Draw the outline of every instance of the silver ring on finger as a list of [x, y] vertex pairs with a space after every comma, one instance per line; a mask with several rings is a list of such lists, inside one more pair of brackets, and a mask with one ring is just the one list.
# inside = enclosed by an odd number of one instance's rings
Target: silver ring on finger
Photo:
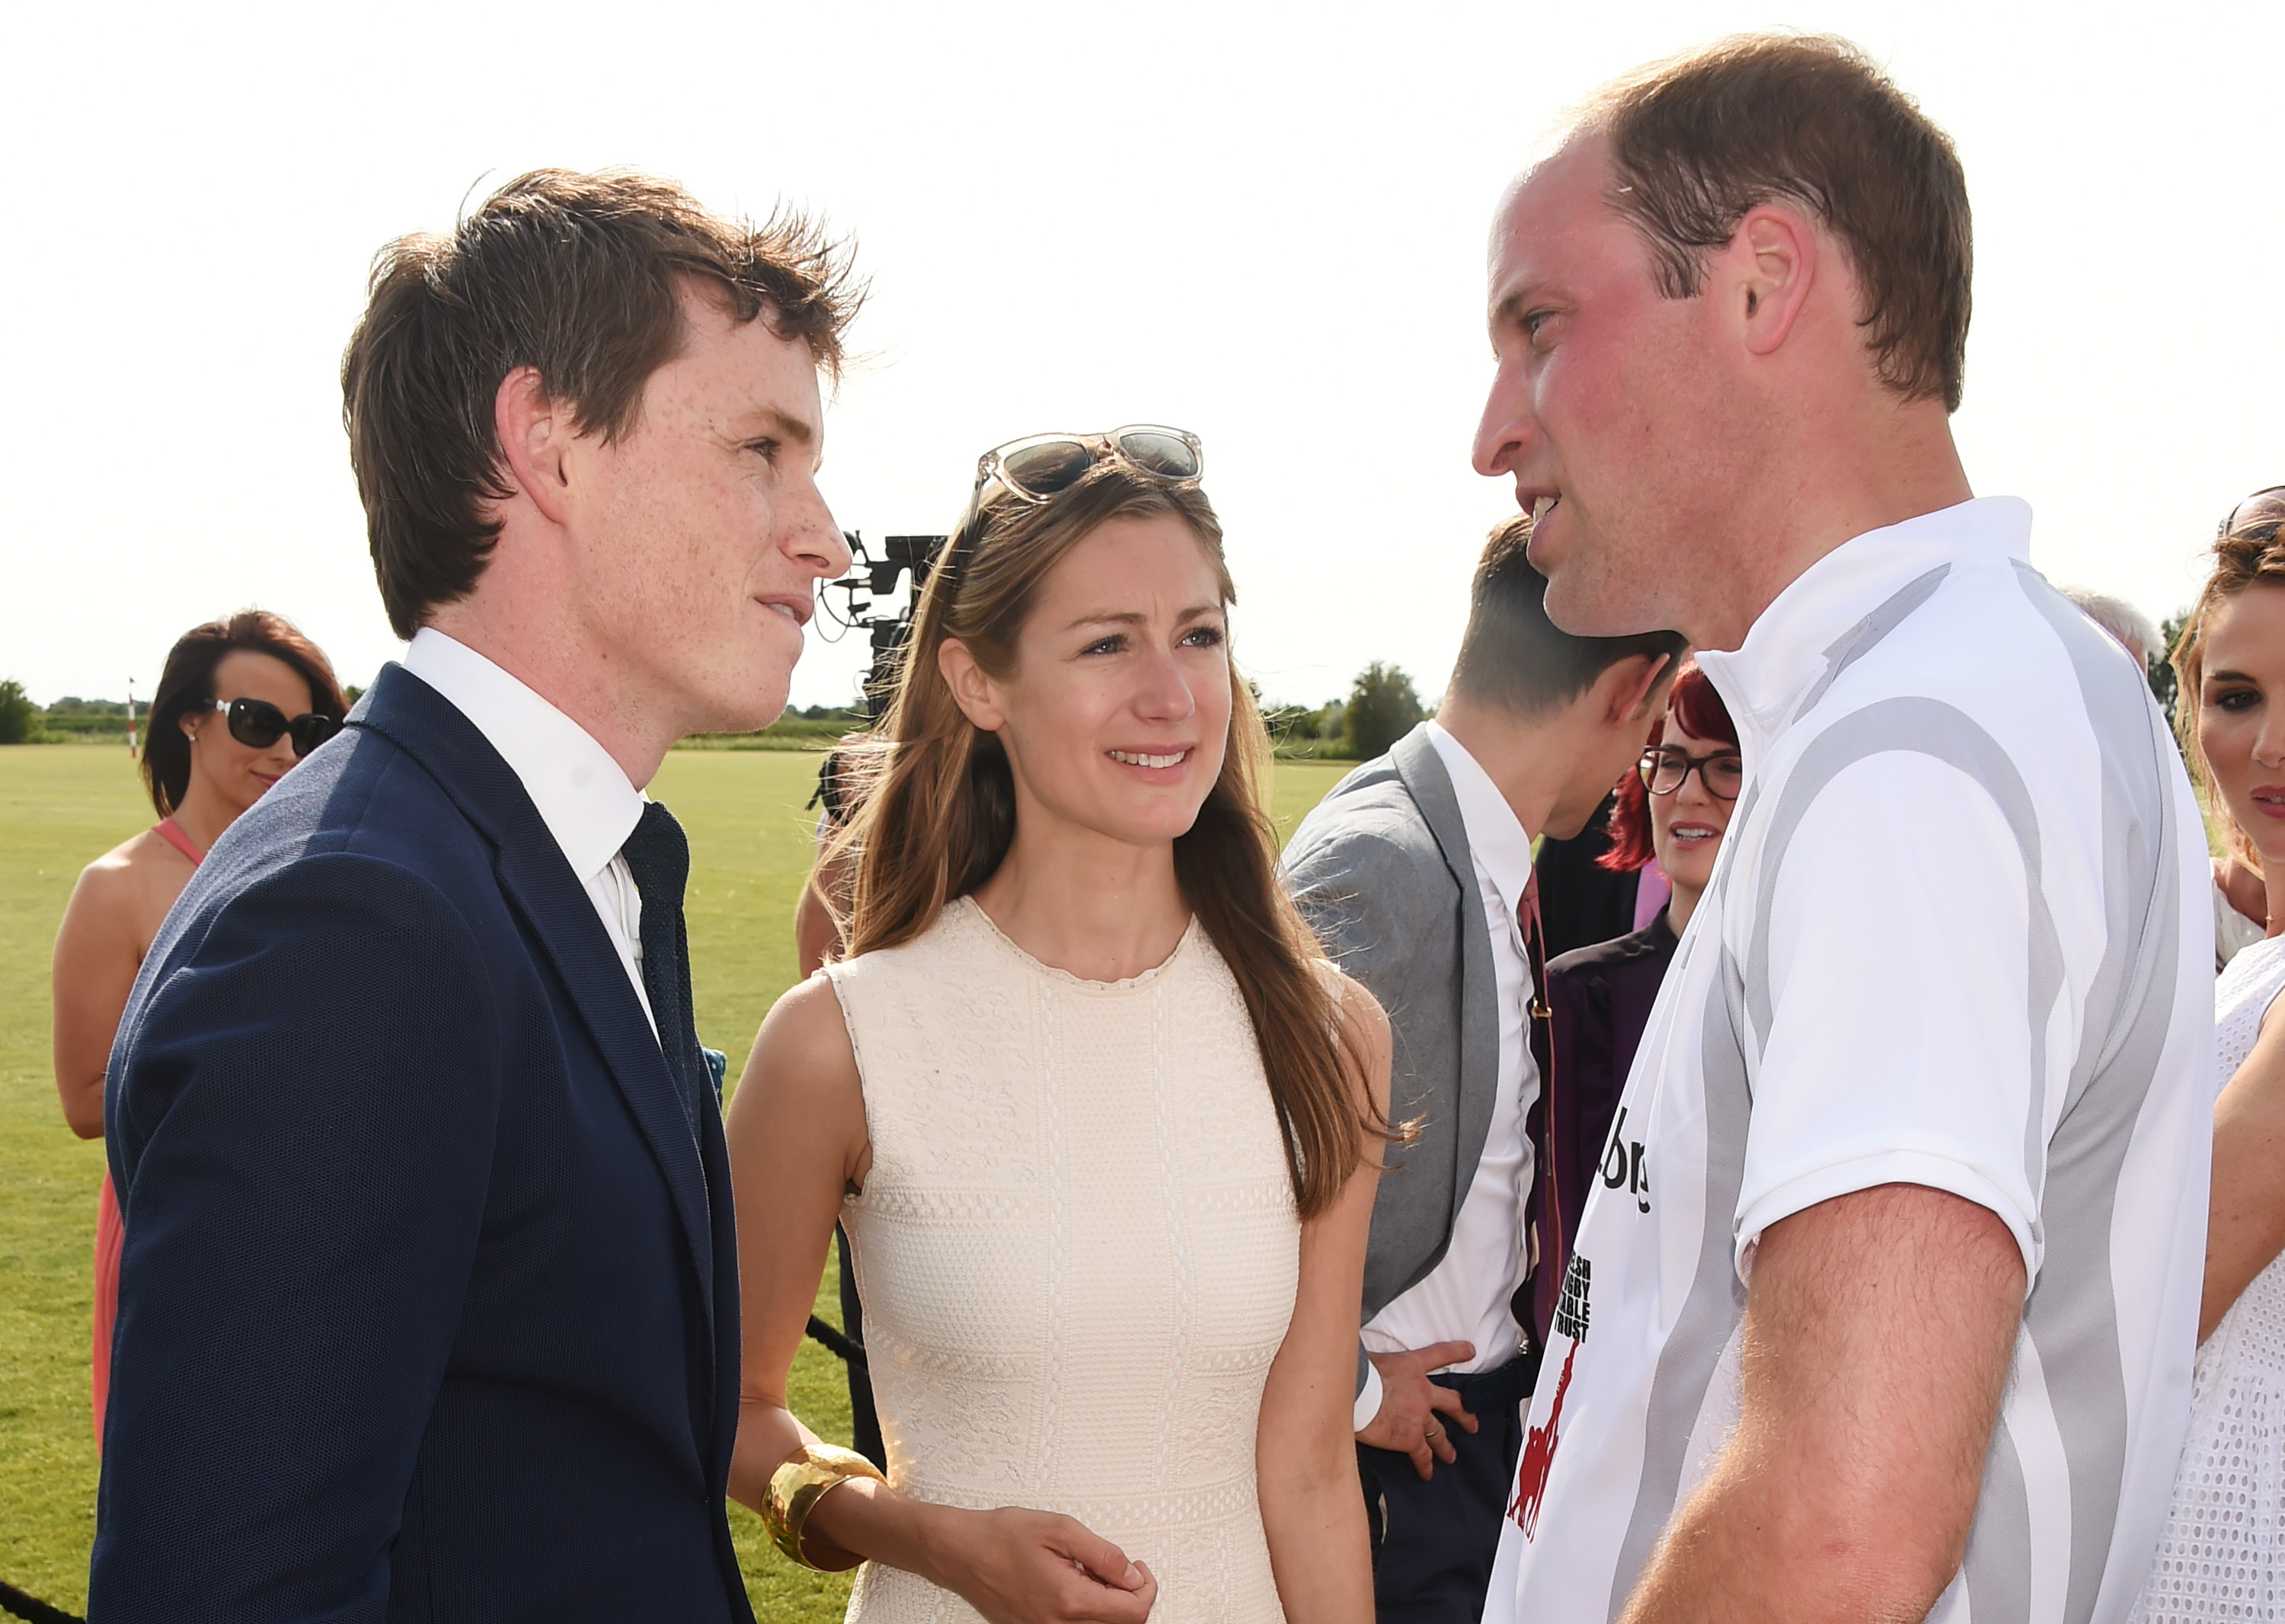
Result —
[[1441, 1430], [1432, 1424], [1425, 1429], [1425, 1434], [1427, 1439], [1433, 1440], [1441, 1435]]

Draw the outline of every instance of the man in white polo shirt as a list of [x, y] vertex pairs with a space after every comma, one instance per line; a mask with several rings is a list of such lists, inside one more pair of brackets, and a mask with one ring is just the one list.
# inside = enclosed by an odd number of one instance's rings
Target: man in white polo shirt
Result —
[[1970, 237], [1964, 177], [1947, 139], [1851, 47], [1828, 40], [1743, 36], [1646, 70], [1610, 88], [1504, 200], [1492, 241], [1489, 310], [1499, 366], [1475, 450], [1479, 471], [1513, 477], [1556, 622], [1585, 635], [1672, 624], [1690, 638], [1739, 726], [1747, 777], [1710, 890], [1670, 969], [1622, 1101], [1649, 1189], [1590, 1198], [1537, 1385], [1486, 1620], [2123, 1619], [2147, 1569], [2186, 1424], [2203, 1244], [2212, 1090], [2203, 846], [2195, 804], [2138, 669], [2029, 567], [2029, 509], [2009, 498], [1973, 499], [1951, 438], [1967, 331]]

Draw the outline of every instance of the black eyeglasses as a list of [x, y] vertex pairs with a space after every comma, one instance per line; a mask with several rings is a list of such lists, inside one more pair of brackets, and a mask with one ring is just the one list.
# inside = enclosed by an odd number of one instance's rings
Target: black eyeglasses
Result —
[[1195, 485], [1202, 477], [1202, 447], [1196, 435], [1164, 426], [1134, 425], [1097, 435], [1048, 434], [1011, 441], [984, 454], [978, 464], [977, 490], [994, 478], [1018, 499], [1037, 505], [1075, 485], [1098, 462], [1113, 459], [1148, 476], [1178, 486]]
[[1697, 772], [1707, 792], [1724, 802], [1734, 802], [1742, 787], [1742, 759], [1735, 750], [1717, 751], [1703, 757], [1692, 757], [1678, 748], [1661, 746], [1645, 749], [1637, 769], [1647, 791], [1653, 795], [1666, 796], [1677, 793], [1692, 772]]
[[[2274, 538], [2281, 526], [2285, 526], [2285, 485], [2272, 485], [2250, 494], [2235, 506], [2217, 530], [2217, 541], [2226, 539], [2244, 526], [2247, 532], [2245, 539], [2265, 543]], [[2252, 533], [2265, 528], [2269, 534], [2262, 535]], [[2250, 507], [2255, 510], [2250, 516], [2245, 511]]]
[[219, 699], [209, 702], [213, 709], [225, 713], [228, 730], [233, 740], [252, 749], [263, 749], [273, 747], [281, 736], [289, 736], [296, 758], [306, 757], [338, 733], [342, 723], [334, 717], [311, 712], [288, 719], [278, 707], [260, 700], [242, 697], [226, 702]]

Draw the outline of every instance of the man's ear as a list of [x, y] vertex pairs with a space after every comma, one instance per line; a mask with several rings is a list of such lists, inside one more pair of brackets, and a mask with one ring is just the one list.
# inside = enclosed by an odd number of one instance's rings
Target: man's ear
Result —
[[1747, 211], [1723, 256], [1731, 319], [1738, 323], [1747, 350], [1759, 357], [1772, 354], [1784, 344], [1806, 305], [1819, 272], [1819, 245], [1815, 230], [1801, 211], [1782, 204], [1768, 203]]
[[512, 484], [553, 523], [564, 523], [568, 512], [564, 498], [569, 482], [564, 455], [573, 434], [569, 410], [547, 396], [538, 368], [528, 365], [513, 370], [500, 383], [495, 399], [496, 432]]
[[962, 640], [947, 637], [939, 646], [937, 657], [939, 669], [958, 706], [972, 725], [985, 732], [998, 732], [1006, 723], [1005, 714], [998, 703], [993, 683]]
[[1630, 726], [1647, 722], [1654, 706], [1662, 704], [1668, 680], [1678, 663], [1675, 656], [1645, 653], [1624, 656], [1607, 667], [1597, 682], [1596, 692], [1604, 725], [1614, 727]]

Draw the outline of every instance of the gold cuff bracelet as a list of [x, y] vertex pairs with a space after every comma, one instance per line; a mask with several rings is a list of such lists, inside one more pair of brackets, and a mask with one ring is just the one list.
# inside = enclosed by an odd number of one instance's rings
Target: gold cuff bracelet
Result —
[[762, 1511], [763, 1521], [776, 1548], [792, 1561], [816, 1571], [837, 1571], [814, 1560], [803, 1547], [805, 1524], [819, 1501], [841, 1483], [857, 1478], [885, 1482], [884, 1475], [868, 1460], [854, 1451], [828, 1445], [811, 1445], [779, 1466], [771, 1477]]

